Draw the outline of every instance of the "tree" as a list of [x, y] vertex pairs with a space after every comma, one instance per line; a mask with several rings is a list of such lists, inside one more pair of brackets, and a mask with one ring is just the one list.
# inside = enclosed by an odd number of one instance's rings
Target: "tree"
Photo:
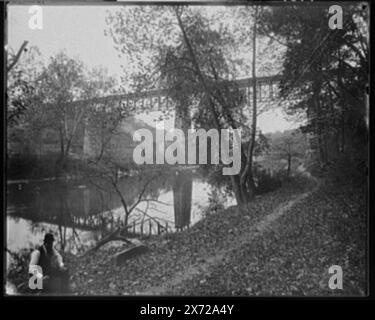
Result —
[[7, 68], [7, 90], [6, 94], [7, 102], [7, 122], [10, 127], [17, 125], [35, 97], [35, 89], [41, 69], [40, 53], [37, 47], [33, 46], [28, 49], [26, 47], [28, 43], [26, 40], [15, 54], [11, 47], [7, 50], [9, 62]]
[[277, 159], [283, 159], [287, 161], [287, 177], [290, 176], [292, 164], [292, 160], [296, 157], [304, 157], [308, 148], [308, 145], [306, 137], [300, 130], [289, 130], [284, 132], [280, 134], [272, 134], [270, 138], [271, 140], [271, 156]]
[[[328, 163], [333, 153], [328, 150], [336, 150], [344, 151], [348, 140], [352, 140], [351, 144], [356, 148], [365, 146], [367, 139], [367, 131], [365, 119], [366, 111], [366, 97], [365, 92], [368, 81], [368, 41], [366, 33], [368, 29], [368, 8], [359, 4], [343, 6], [344, 20], [344, 25], [343, 29], [330, 30], [327, 23], [329, 16], [327, 5], [269, 7], [263, 13], [262, 18], [265, 22], [265, 28], [262, 32], [285, 44], [287, 48], [283, 67], [281, 85], [281, 92], [286, 109], [289, 114], [306, 114], [308, 120], [304, 130], [313, 133], [316, 138], [316, 147], [319, 155], [320, 165], [323, 166]], [[329, 142], [333, 139], [340, 143], [333, 144]]]
[[[197, 112], [193, 116], [196, 125], [211, 125], [218, 130], [222, 128], [243, 128], [247, 129], [250, 125], [244, 111], [245, 105], [245, 97], [236, 87], [231, 80], [236, 78], [235, 56], [237, 47], [240, 41], [235, 39], [229, 27], [221, 25], [219, 29], [214, 26], [215, 16], [207, 17], [204, 10], [187, 7], [137, 7], [130, 9], [122, 9], [122, 12], [110, 15], [108, 22], [110, 26], [109, 33], [113, 38], [117, 48], [126, 57], [136, 52], [135, 57], [146, 54], [149, 58], [134, 62], [141, 65], [133, 77], [138, 87], [148, 88], [161, 87], [169, 89], [169, 94], [174, 100], [176, 108], [186, 109], [188, 105]], [[241, 175], [231, 177], [233, 189], [239, 204], [244, 203], [252, 197], [253, 189], [250, 161], [248, 160], [241, 184]], [[252, 158], [256, 129], [256, 118], [249, 139], [250, 147], [250, 154], [242, 153], [242, 159]], [[132, 22], [131, 26], [126, 25], [131, 17], [135, 17], [137, 23]], [[258, 112], [254, 103], [255, 111], [255, 119]], [[246, 7], [244, 15], [249, 13]], [[254, 67], [254, 75], [257, 75]], [[231, 60], [227, 57], [232, 55]], [[186, 104], [181, 106], [182, 101]], [[145, 70], [149, 71], [146, 75]]]
[[56, 166], [57, 174], [64, 169], [73, 144], [77, 143], [83, 139], [86, 121], [90, 113], [94, 112], [95, 108], [90, 102], [86, 103], [83, 99], [87, 99], [96, 97], [113, 92], [115, 84], [114, 79], [108, 76], [104, 70], [96, 69], [91, 71], [86, 75], [83, 63], [77, 59], [70, 58], [63, 52], [59, 52], [56, 56], [51, 58], [50, 62], [43, 70], [37, 90], [38, 97], [40, 102], [39, 104], [34, 104], [30, 116], [30, 123], [41, 131], [48, 129], [52, 130], [58, 137], [60, 149], [60, 154]]
[[246, 163], [244, 170], [241, 175], [241, 188], [244, 189], [246, 181], [249, 185], [247, 190], [250, 192], [250, 196], [253, 197], [255, 192], [255, 185], [252, 171], [253, 159], [253, 155], [254, 151], [256, 134], [257, 118], [257, 93], [256, 70], [256, 53], [257, 47], [256, 42], [257, 30], [258, 8], [259, 7], [255, 6], [255, 10], [253, 16], [252, 44], [252, 79], [253, 77], [252, 114], [251, 139], [250, 139], [247, 152]]
[[[157, 178], [161, 176], [158, 170], [149, 172], [143, 167], [132, 166], [125, 158], [125, 149], [131, 145], [132, 141], [132, 134], [127, 127], [128, 121], [131, 121], [133, 125], [137, 125], [133, 115], [143, 109], [143, 107], [130, 102], [126, 97], [122, 100], [112, 99], [112, 95], [106, 98], [98, 100], [94, 98], [89, 100], [94, 106], [90, 111], [86, 121], [86, 125], [88, 129], [89, 143], [93, 148], [87, 156], [86, 166], [82, 172], [85, 179], [99, 191], [109, 195], [113, 192], [118, 196], [124, 213], [122, 220], [117, 223], [117, 227], [115, 231], [104, 237], [95, 247], [96, 249], [109, 241], [116, 240], [120, 240], [127, 241], [126, 236], [128, 232], [130, 216], [137, 212], [151, 219], [148, 215], [147, 210], [143, 211], [139, 208], [139, 204], [145, 202], [150, 203], [159, 201], [149, 192], [153, 183], [157, 183]], [[127, 190], [124, 192], [121, 185], [125, 178], [132, 170], [137, 170], [136, 184], [134, 190]], [[138, 190], [137, 185], [141, 191], [137, 195], [133, 192]]]

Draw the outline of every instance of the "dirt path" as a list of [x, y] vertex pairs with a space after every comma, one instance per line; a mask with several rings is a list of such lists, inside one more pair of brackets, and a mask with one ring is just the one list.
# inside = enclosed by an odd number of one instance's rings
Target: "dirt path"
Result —
[[256, 238], [263, 235], [265, 231], [273, 227], [274, 223], [283, 215], [287, 213], [296, 204], [302, 201], [309, 196], [319, 188], [320, 183], [316, 178], [312, 178], [316, 183], [315, 187], [311, 190], [296, 196], [287, 202], [280, 205], [268, 215], [248, 230], [250, 231], [242, 235], [231, 244], [228, 249], [219, 251], [214, 255], [207, 257], [203, 257], [200, 259], [198, 264], [189, 265], [183, 270], [177, 273], [171, 278], [161, 285], [147, 288], [145, 291], [136, 293], [138, 295], [162, 295], [173, 291], [173, 288], [179, 287], [183, 282], [191, 280], [194, 277], [200, 274], [209, 274], [211, 268], [224, 260], [228, 254], [245, 243], [249, 243]]

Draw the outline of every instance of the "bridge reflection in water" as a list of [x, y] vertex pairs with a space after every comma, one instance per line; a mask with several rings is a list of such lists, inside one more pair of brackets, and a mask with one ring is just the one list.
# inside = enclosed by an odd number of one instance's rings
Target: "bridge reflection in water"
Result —
[[[35, 182], [8, 185], [7, 208], [7, 232], [8, 238], [7, 245], [9, 249], [15, 251], [39, 244], [45, 232], [51, 230], [57, 235], [61, 249], [75, 251], [92, 244], [105, 234], [112, 231], [123, 221], [124, 212], [119, 198], [108, 185], [95, 181], [96, 187], [88, 181], [78, 182], [50, 181], [46, 182]], [[208, 205], [211, 191], [215, 187], [206, 182], [205, 178], [192, 174], [191, 170], [182, 170], [176, 173], [165, 174], [151, 182], [144, 196], [150, 199], [155, 199], [160, 202], [141, 202], [129, 219], [129, 232], [143, 235], [156, 234], [164, 232], [175, 232], [195, 223], [202, 218], [202, 209]], [[129, 205], [134, 204], [148, 177], [133, 176], [121, 178], [119, 186]], [[233, 198], [223, 197], [229, 201]]]
[[193, 184], [192, 177], [190, 173], [185, 171], [180, 171], [174, 183], [173, 189], [174, 207], [174, 225], [177, 230], [180, 230], [190, 225], [191, 215], [192, 194]]

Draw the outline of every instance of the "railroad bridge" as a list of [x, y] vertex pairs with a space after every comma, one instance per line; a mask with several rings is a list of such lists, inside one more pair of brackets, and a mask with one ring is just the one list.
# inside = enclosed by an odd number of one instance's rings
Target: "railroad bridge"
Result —
[[[150, 107], [154, 110], [161, 110], [167, 106], [174, 103], [168, 94], [169, 90], [167, 89], [154, 89], [156, 90], [143, 91], [134, 93], [130, 93], [111, 95], [103, 97], [75, 101], [73, 104], [89, 103], [96, 104], [120, 103], [124, 106], [135, 106]], [[276, 76], [256, 77], [257, 97], [257, 101], [262, 103], [276, 100], [278, 97], [278, 87], [280, 80], [280, 76], [276, 74]], [[235, 83], [241, 92], [245, 93], [246, 101], [249, 104], [252, 98], [253, 84], [253, 78], [243, 78], [245, 79], [234, 80], [233, 83]]]
[[[168, 89], [159, 89], [132, 93], [119, 94], [76, 101], [71, 103], [72, 106], [76, 105], [109, 106], [119, 106], [124, 109], [133, 110], [137, 110], [137, 108], [144, 110], [158, 111], [167, 110], [174, 110], [175, 114], [175, 127], [185, 130], [191, 128], [191, 117], [188, 108], [182, 108], [177, 106], [175, 101], [170, 97]], [[279, 86], [280, 76], [268, 76], [266, 77], [260, 77], [256, 78], [257, 96], [257, 102], [260, 104], [265, 104], [277, 101], [279, 94]], [[252, 103], [253, 85], [253, 78], [246, 78], [233, 81], [245, 98], [245, 102], [249, 107]], [[83, 142], [83, 155], [88, 156], [94, 154], [93, 141], [88, 134], [89, 130], [85, 130]], [[122, 153], [126, 153], [128, 159], [131, 147], [126, 147], [120, 148]], [[125, 139], [129, 145], [129, 136]], [[251, 107], [248, 111], [251, 116]], [[127, 130], [124, 125], [123, 131]]]

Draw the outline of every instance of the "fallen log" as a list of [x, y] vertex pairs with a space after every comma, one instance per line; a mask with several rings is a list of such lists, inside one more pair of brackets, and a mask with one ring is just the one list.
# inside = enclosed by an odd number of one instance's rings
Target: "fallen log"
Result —
[[127, 228], [118, 228], [117, 230], [100, 240], [95, 246], [89, 249], [79, 257], [83, 257], [90, 253], [98, 250], [103, 246], [109, 242], [114, 241], [122, 241], [128, 244], [131, 244], [136, 246], [132, 248], [138, 247], [142, 247], [142, 246], [147, 248], [142, 242], [136, 239], [129, 239], [123, 235], [121, 235], [125, 232], [126, 233]]
[[147, 252], [149, 251], [149, 248], [146, 246], [142, 244], [129, 248], [125, 249], [114, 255], [114, 259], [115, 259], [117, 265], [121, 265], [122, 264], [128, 260], [134, 257]]
[[81, 257], [83, 257], [90, 253], [94, 251], [96, 251], [101, 247], [107, 243], [111, 241], [123, 241], [129, 244], [132, 244], [132, 241], [121, 235], [121, 234], [123, 230], [120, 228], [117, 229], [117, 230], [100, 240], [95, 246], [91, 248], [81, 255]]

